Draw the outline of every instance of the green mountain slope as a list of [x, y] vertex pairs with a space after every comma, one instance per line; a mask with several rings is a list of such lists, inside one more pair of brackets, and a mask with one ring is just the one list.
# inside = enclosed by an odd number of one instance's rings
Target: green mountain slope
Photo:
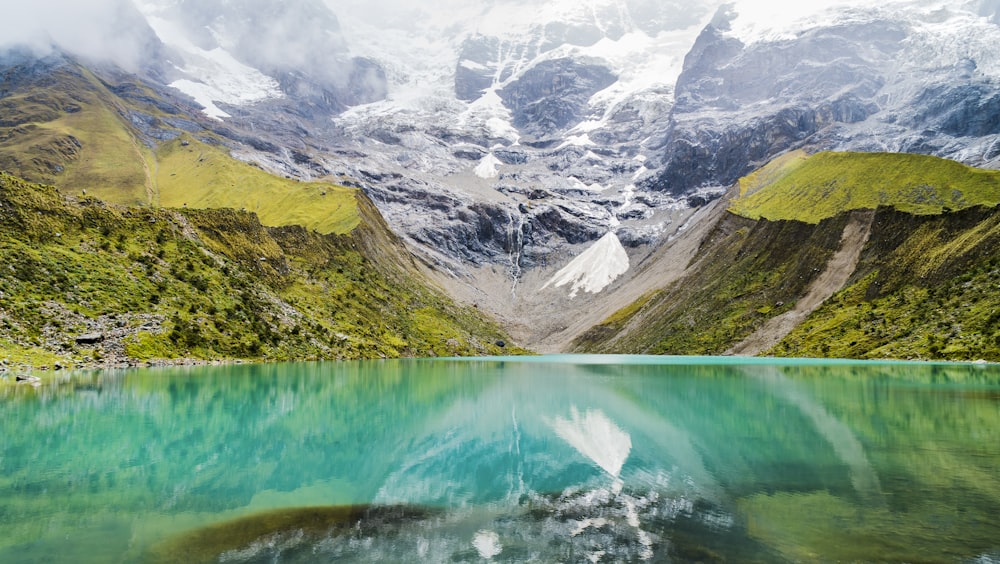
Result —
[[811, 313], [767, 353], [777, 355], [864, 358], [925, 358], [967, 360], [1000, 360], [1000, 257], [996, 251], [1000, 246], [1000, 178], [995, 171], [974, 170], [957, 163], [925, 156], [833, 153], [813, 156], [788, 155], [741, 181], [740, 194], [703, 244], [685, 276], [672, 286], [651, 294], [576, 339], [574, 350], [592, 352], [695, 354], [722, 354], [760, 330], [769, 320], [792, 311], [806, 296], [840, 246], [842, 235], [855, 210], [873, 209], [866, 242], [844, 288]]
[[131, 204], [147, 203], [154, 190], [149, 170], [152, 154], [129, 125], [124, 101], [116, 96], [91, 72], [67, 62], [33, 62], [22, 68], [15, 68], [3, 77], [2, 91], [5, 95], [0, 100], [0, 168], [32, 181], [53, 185], [68, 191], [88, 190], [105, 200]]
[[405, 251], [364, 196], [354, 192], [359, 225], [348, 234], [324, 234], [298, 226], [264, 227], [253, 213], [225, 209], [205, 210], [113, 206], [92, 198], [66, 200], [55, 188], [31, 184], [7, 174], [0, 174], [0, 329], [0, 360], [33, 365], [136, 362], [163, 359], [323, 359], [436, 355], [495, 354], [502, 351], [495, 343], [507, 337], [474, 309], [460, 308], [427, 284]]
[[152, 88], [133, 77], [106, 72], [101, 76], [66, 59], [40, 61], [3, 79], [0, 89], [4, 94], [0, 100], [0, 169], [34, 182], [52, 185], [67, 195], [89, 195], [113, 204], [195, 208], [204, 209], [231, 208], [255, 212], [265, 226], [299, 225], [325, 233], [347, 233], [359, 223], [353, 190], [325, 182], [301, 182], [277, 176], [232, 157], [228, 146], [233, 143], [212, 130], [221, 126], [159, 96]]
[[808, 157], [802, 152], [795, 152], [781, 157], [740, 181], [740, 197], [733, 201], [730, 210], [735, 214], [754, 219], [795, 220], [814, 223], [850, 210], [888, 207], [915, 214], [930, 215], [982, 205], [993, 206], [1000, 202], [1000, 172], [972, 168], [953, 161], [922, 155], [886, 153], [819, 153]]
[[0, 359], [35, 365], [136, 362], [163, 359], [288, 359], [497, 354], [506, 335], [476, 311], [459, 307], [431, 287], [368, 199], [355, 189], [324, 182], [301, 182], [272, 174], [232, 156], [233, 141], [222, 136], [222, 125], [200, 116], [182, 100], [169, 98], [132, 76], [105, 69], [92, 70], [56, 54], [44, 60], [29, 58], [0, 74], [0, 172], [0, 204]]
[[870, 241], [848, 286], [830, 299], [768, 353], [781, 356], [826, 356], [860, 358], [914, 358], [1000, 361], [1000, 240], [1000, 208], [979, 208], [934, 216], [915, 216], [891, 210], [880, 211], [876, 216]]
[[647, 296], [638, 303], [622, 310], [576, 339], [573, 345], [574, 351], [585, 352], [699, 355], [720, 354], [750, 334], [772, 316], [788, 311], [803, 294], [822, 266], [836, 250], [846, 218], [838, 217], [813, 225], [802, 222], [755, 221], [729, 214], [717, 224], [700, 249], [699, 257], [686, 275], [673, 285]]

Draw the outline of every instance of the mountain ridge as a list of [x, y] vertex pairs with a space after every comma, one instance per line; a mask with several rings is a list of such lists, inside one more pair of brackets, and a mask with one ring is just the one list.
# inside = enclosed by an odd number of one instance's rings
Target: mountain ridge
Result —
[[[777, 166], [789, 169], [784, 175], [764, 169], [732, 188], [728, 209], [717, 219], [682, 276], [670, 285], [662, 286], [580, 335], [572, 346], [575, 351], [671, 354], [768, 354], [784, 356], [836, 356], [848, 358], [877, 358], [998, 361], [1000, 353], [994, 342], [1000, 335], [993, 313], [999, 305], [990, 288], [996, 273], [994, 256], [1000, 189], [987, 192], [984, 200], [950, 209], [937, 204], [929, 210], [922, 194], [898, 185], [897, 200], [868, 207], [855, 205], [851, 199], [822, 199], [830, 185], [814, 180], [806, 157], [782, 158]], [[869, 175], [861, 199], [898, 173], [890, 164], [902, 157], [951, 173], [960, 164], [932, 157], [886, 154], [819, 155], [818, 161], [834, 158], [842, 175], [851, 176], [851, 162]], [[844, 206], [819, 218], [806, 206], [779, 207], [792, 215], [773, 219], [740, 212], [740, 203], [774, 188], [777, 196], [788, 197], [788, 186], [793, 186], [799, 178], [813, 201], [838, 202]], [[937, 318], [952, 320], [945, 337], [939, 337]], [[965, 188], [961, 176], [949, 176], [958, 192]], [[875, 330], [869, 318], [885, 323]], [[994, 171], [974, 171], [994, 176]]]
[[[54, 49], [42, 58], [4, 56], [0, 158], [17, 174], [113, 202], [193, 208], [245, 208], [271, 227], [296, 224], [330, 233], [351, 231], [355, 204], [350, 189], [362, 190], [438, 285], [467, 304], [502, 319], [517, 341], [541, 351], [556, 351], [602, 319], [680, 278], [724, 210], [719, 203], [735, 183], [785, 155], [855, 152], [928, 154], [986, 168], [1000, 163], [1000, 127], [991, 117], [1000, 93], [1000, 30], [990, 3], [899, 1], [886, 8], [853, 3], [835, 11], [805, 4], [778, 17], [765, 4], [702, 5], [684, 14], [681, 4], [602, 0], [586, 9], [565, 1], [551, 4], [516, 23], [505, 10], [519, 2], [458, 5], [445, 18], [422, 6], [371, 19], [350, 1], [332, 8], [317, 0], [289, 1], [271, 29], [259, 29], [241, 19], [260, 2], [139, 1], [148, 71], [137, 72]], [[556, 286], [554, 276], [610, 248], [619, 267], [598, 284]], [[313, 55], [281, 51], [313, 36], [338, 72], [336, 77], [319, 72]], [[782, 198], [766, 203], [766, 190], [738, 205], [777, 209]], [[276, 50], [266, 56], [247, 43], [254, 34]], [[924, 195], [960, 208], [946, 192]], [[841, 212], [835, 207], [808, 220], [812, 223]], [[92, 117], [99, 127], [69, 126]], [[393, 7], [380, 0], [371, 9]]]
[[264, 227], [254, 214], [230, 209], [207, 210], [112, 206], [93, 198], [66, 198], [52, 187], [37, 185], [0, 172], [0, 254], [6, 266], [0, 274], [3, 366], [69, 367], [201, 361], [338, 359], [388, 356], [498, 354], [506, 335], [475, 309], [458, 307], [433, 287], [363, 195], [356, 192], [361, 223], [349, 234], [324, 234], [298, 226]]

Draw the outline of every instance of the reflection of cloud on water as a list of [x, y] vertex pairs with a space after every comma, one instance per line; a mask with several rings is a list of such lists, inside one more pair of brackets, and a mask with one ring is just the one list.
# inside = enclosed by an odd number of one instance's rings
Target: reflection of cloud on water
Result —
[[441, 549], [469, 551], [463, 558], [517, 560], [526, 543], [533, 547], [546, 546], [547, 561], [564, 561], [571, 555], [605, 561], [641, 561], [668, 554], [672, 543], [670, 531], [676, 521], [714, 533], [732, 528], [732, 516], [715, 502], [717, 486], [687, 431], [670, 424], [663, 412], [641, 407], [630, 394], [609, 392], [606, 380], [572, 366], [540, 377], [534, 365], [524, 365], [473, 394], [458, 397], [425, 422], [402, 447], [396, 469], [388, 474], [374, 499], [377, 504], [424, 503], [448, 508], [455, 530], [424, 531], [429, 539], [456, 534]]
[[[400, 428], [395, 441], [369, 445], [374, 456], [393, 461], [393, 468], [385, 473], [375, 495], [373, 512], [355, 526], [339, 528], [317, 538], [302, 538], [289, 534], [302, 561], [401, 561], [418, 559], [422, 561], [663, 561], [689, 547], [710, 546], [718, 536], [743, 541], [744, 536], [728, 507], [715, 500], [718, 487], [703, 462], [698, 444], [686, 425], [672, 425], [667, 415], [684, 422], [668, 405], [649, 405], [620, 390], [609, 391], [606, 381], [575, 369], [539, 377], [536, 371], [524, 370], [456, 396], [412, 427]], [[254, 562], [285, 549], [267, 539], [252, 545]]]
[[783, 397], [797, 407], [813, 424], [821, 436], [830, 444], [838, 458], [848, 467], [852, 484], [856, 491], [868, 501], [883, 505], [884, 500], [878, 476], [874, 468], [868, 460], [863, 446], [853, 433], [850, 428], [831, 414], [795, 382], [786, 377], [773, 367], [755, 367], [751, 369], [745, 369], [746, 373], [767, 383], [776, 396]]
[[632, 446], [631, 437], [599, 410], [588, 410], [582, 416], [574, 405], [571, 409], [570, 419], [558, 417], [548, 423], [557, 435], [572, 446], [583, 455], [590, 459], [616, 479], [620, 476], [621, 470], [631, 451]]

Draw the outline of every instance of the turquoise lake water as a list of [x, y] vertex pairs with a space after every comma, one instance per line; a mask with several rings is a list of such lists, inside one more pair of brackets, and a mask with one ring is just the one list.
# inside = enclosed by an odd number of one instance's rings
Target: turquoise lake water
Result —
[[416, 360], [172, 368], [43, 375], [42, 386], [0, 384], [0, 562], [527, 562], [1000, 562], [1000, 367], [992, 365], [792, 361], [722, 358], [558, 356], [533, 358]]

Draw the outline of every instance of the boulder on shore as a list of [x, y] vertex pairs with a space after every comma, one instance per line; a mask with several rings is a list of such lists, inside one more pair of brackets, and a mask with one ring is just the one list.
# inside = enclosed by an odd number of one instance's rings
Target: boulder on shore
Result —
[[97, 333], [91, 333], [78, 336], [75, 339], [76, 344], [81, 345], [92, 345], [100, 343], [104, 340], [103, 334]]

